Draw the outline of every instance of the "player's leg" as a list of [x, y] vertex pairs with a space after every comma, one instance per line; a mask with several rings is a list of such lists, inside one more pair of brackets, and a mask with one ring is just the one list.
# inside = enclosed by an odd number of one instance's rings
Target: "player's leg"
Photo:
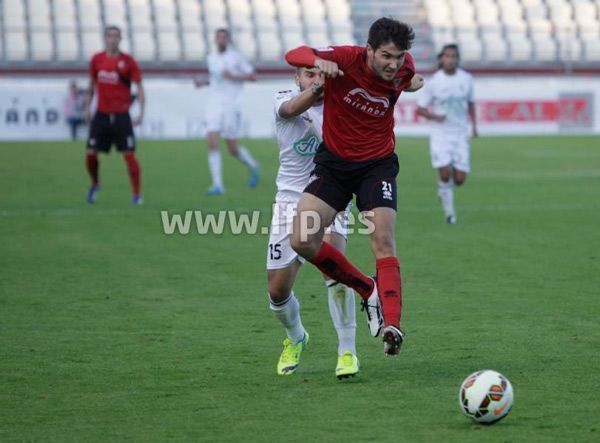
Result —
[[75, 118], [68, 118], [67, 121], [69, 126], [71, 139], [73, 141], [75, 141], [77, 137], [77, 132], [78, 120]]
[[219, 136], [224, 127], [224, 117], [223, 104], [216, 102], [209, 102], [206, 108], [206, 114], [205, 121], [207, 134], [208, 150], [208, 163], [212, 181], [211, 185], [207, 191], [207, 195], [222, 195], [225, 191], [222, 174], [222, 157], [219, 148]]
[[219, 147], [219, 133], [217, 129], [212, 129], [207, 133], [208, 151], [208, 160], [209, 170], [211, 175], [212, 183], [207, 192], [208, 195], [219, 195], [223, 194], [225, 190], [223, 182], [222, 171], [222, 156]]
[[470, 153], [469, 134], [462, 134], [457, 137], [455, 149], [453, 157], [453, 163], [452, 180], [457, 187], [462, 185], [465, 183], [467, 176], [470, 171]]
[[233, 108], [228, 111], [225, 116], [224, 131], [223, 135], [226, 140], [227, 147], [230, 154], [248, 167], [250, 175], [249, 177], [248, 184], [251, 189], [258, 185], [259, 177], [259, 165], [247, 148], [238, 144], [238, 140], [241, 134], [241, 128], [242, 124], [241, 119], [241, 110]]
[[283, 342], [283, 349], [280, 355], [277, 366], [277, 373], [280, 375], [290, 375], [295, 372], [299, 364], [302, 353], [307, 347], [309, 340], [309, 336], [302, 323], [300, 313], [300, 304], [292, 289], [296, 276], [301, 264], [296, 260], [285, 268], [268, 270], [269, 306], [271, 311], [285, 329], [287, 337]]
[[267, 266], [269, 301], [270, 310], [285, 329], [287, 337], [283, 343], [284, 347], [277, 365], [277, 374], [282, 375], [291, 375], [297, 369], [301, 355], [308, 342], [308, 334], [304, 328], [301, 320], [299, 303], [293, 291], [293, 285], [302, 262], [303, 261], [291, 247], [289, 233], [290, 227], [288, 222], [293, 214], [286, 211], [288, 205], [279, 202], [274, 205], [273, 217], [271, 224], [267, 257]]
[[397, 157], [394, 153], [388, 160], [379, 163], [365, 172], [357, 189], [357, 207], [370, 222], [373, 229], [370, 235], [371, 249], [376, 260], [377, 280], [377, 290], [382, 309], [384, 324], [383, 330], [384, 352], [388, 355], [397, 355], [404, 339], [404, 335], [400, 328], [402, 305], [402, 293], [400, 267], [396, 254], [395, 229], [396, 220], [397, 192], [396, 177], [399, 170]]
[[312, 184], [321, 180], [317, 179], [310, 184], [302, 195], [297, 207], [297, 212], [294, 218], [291, 242], [293, 249], [301, 256], [308, 260], [330, 278], [354, 289], [366, 300], [373, 293], [374, 283], [372, 279], [361, 272], [336, 248], [329, 244], [323, 242], [323, 237], [326, 226], [330, 225], [338, 212], [344, 209], [349, 201], [351, 194], [338, 194], [336, 208], [310, 192], [320, 192], [330, 187], [326, 184], [321, 182], [322, 186], [311, 187]]
[[458, 169], [453, 169], [453, 181], [456, 187], [462, 186], [465, 182], [467, 177], [467, 173]]
[[453, 170], [450, 164], [442, 167], [438, 168], [438, 196], [443, 210], [446, 223], [451, 224], [455, 224], [457, 220], [456, 217], [456, 213], [454, 205], [454, 192], [455, 182], [453, 178]]
[[402, 308], [402, 290], [400, 266], [396, 253], [395, 232], [396, 212], [393, 208], [385, 207], [372, 208], [372, 215], [365, 217], [373, 223], [374, 229], [371, 235], [371, 249], [376, 260], [377, 290], [381, 304], [384, 325], [382, 330], [384, 343], [384, 352], [388, 355], [398, 355], [404, 336], [400, 327]]
[[430, 143], [430, 149], [432, 166], [438, 171], [438, 196], [444, 213], [444, 217], [447, 223], [452, 224], [456, 222], [456, 216], [454, 206], [454, 192], [453, 194], [454, 183], [452, 175], [452, 157], [451, 152], [452, 150], [450, 136], [446, 134], [436, 132], [431, 134]]
[[136, 142], [130, 115], [127, 113], [115, 115], [112, 123], [115, 143], [118, 151], [122, 153], [127, 169], [132, 191], [132, 205], [138, 205], [144, 204], [141, 194], [141, 169], [135, 153], [136, 147]]
[[[328, 293], [328, 302], [329, 310], [338, 338], [338, 356], [336, 368], [336, 376], [341, 379], [355, 375], [359, 370], [359, 363], [356, 350], [356, 317], [354, 293], [352, 289], [323, 275]], [[344, 252], [346, 248], [347, 239], [345, 234], [347, 221], [346, 213], [340, 213], [324, 237], [324, 241]]]
[[99, 164], [98, 151], [109, 152], [112, 141], [111, 130], [108, 115], [96, 113], [91, 121], [90, 126], [89, 133], [86, 145], [86, 168], [91, 180], [91, 184], [88, 192], [86, 201], [91, 204], [96, 201], [100, 189], [99, 174]]

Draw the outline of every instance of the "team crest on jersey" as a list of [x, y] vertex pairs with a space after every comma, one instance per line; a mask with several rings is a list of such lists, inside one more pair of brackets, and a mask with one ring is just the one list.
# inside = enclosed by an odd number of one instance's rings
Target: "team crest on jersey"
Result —
[[320, 142], [316, 135], [312, 133], [308, 133], [306, 136], [298, 140], [293, 144], [293, 148], [296, 153], [300, 156], [314, 156], [320, 143]]
[[372, 95], [362, 88], [354, 88], [346, 94], [343, 100], [353, 108], [373, 116], [383, 116], [387, 111], [389, 107], [389, 99], [385, 97], [372, 96]]
[[123, 60], [119, 60], [117, 64], [118, 69], [123, 69], [125, 66], [125, 62]]

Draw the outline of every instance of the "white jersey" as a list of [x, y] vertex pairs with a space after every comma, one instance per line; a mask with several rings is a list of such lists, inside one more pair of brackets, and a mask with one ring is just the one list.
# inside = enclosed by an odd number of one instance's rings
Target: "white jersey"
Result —
[[322, 139], [323, 106], [315, 106], [295, 117], [283, 118], [279, 115], [279, 110], [282, 104], [290, 100], [301, 92], [289, 90], [281, 91], [276, 95], [274, 108], [275, 116], [277, 141], [280, 149], [279, 157], [280, 165], [276, 180], [278, 195], [289, 193], [300, 195], [308, 183], [309, 177], [314, 167], [313, 158]]
[[448, 75], [442, 70], [438, 70], [425, 84], [424, 90], [419, 99], [418, 104], [421, 107], [427, 108], [431, 106], [431, 110], [434, 114], [441, 115], [445, 115], [446, 119], [442, 123], [431, 120], [432, 130], [437, 132], [458, 131], [468, 131], [469, 124], [468, 113], [468, 104], [473, 102], [473, 78], [469, 73], [459, 67], [453, 75]]
[[208, 93], [209, 104], [228, 102], [235, 105], [239, 104], [243, 87], [243, 81], [227, 79], [223, 78], [223, 72], [227, 71], [233, 74], [240, 75], [250, 74], [254, 72], [252, 65], [240, 53], [229, 47], [223, 52], [213, 52], [208, 55], [207, 62], [209, 73], [209, 84]]

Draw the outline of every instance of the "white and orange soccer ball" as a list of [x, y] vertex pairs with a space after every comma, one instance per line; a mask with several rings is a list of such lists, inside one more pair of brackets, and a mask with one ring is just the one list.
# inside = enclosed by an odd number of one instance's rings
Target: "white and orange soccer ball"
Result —
[[497, 422], [507, 416], [513, 405], [514, 398], [512, 385], [506, 377], [496, 371], [490, 370], [481, 370], [470, 375], [465, 379], [460, 388], [459, 395], [459, 401], [461, 409], [465, 415], [479, 423], [486, 424], [492, 424]]

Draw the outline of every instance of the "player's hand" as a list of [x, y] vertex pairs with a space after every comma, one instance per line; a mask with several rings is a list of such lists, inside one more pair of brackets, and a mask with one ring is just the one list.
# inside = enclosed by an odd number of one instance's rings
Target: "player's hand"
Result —
[[343, 71], [339, 69], [337, 63], [330, 61], [322, 59], [318, 59], [315, 63], [315, 67], [319, 69], [323, 75], [327, 78], [335, 78], [338, 76], [342, 76], [344, 75]]
[[138, 126], [142, 124], [143, 120], [143, 115], [140, 114], [140, 115], [132, 120], [132, 125], [134, 126]]
[[446, 116], [444, 115], [435, 115], [435, 113], [432, 117], [432, 121], [433, 120], [440, 123], [444, 122], [446, 120]]
[[415, 74], [412, 79], [411, 82], [410, 86], [405, 90], [408, 92], [415, 92], [422, 88], [424, 85], [424, 77], [418, 74]]
[[88, 124], [91, 122], [92, 118], [91, 110], [89, 109], [85, 109], [84, 114], [84, 118], [86, 123]]

